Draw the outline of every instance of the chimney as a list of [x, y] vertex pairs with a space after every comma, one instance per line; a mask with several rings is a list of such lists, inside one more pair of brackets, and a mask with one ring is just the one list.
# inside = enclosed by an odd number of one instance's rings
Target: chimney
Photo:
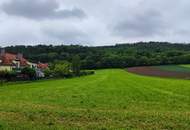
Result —
[[23, 54], [22, 53], [18, 53], [17, 55], [17, 59], [19, 59], [19, 60], [23, 58]]
[[3, 56], [5, 53], [5, 49], [3, 47], [1, 50], [0, 56]]

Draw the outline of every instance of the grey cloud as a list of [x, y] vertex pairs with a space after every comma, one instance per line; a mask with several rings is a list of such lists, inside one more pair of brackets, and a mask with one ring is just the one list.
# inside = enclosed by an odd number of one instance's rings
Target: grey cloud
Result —
[[153, 9], [142, 12], [139, 14], [132, 15], [132, 18], [126, 16], [123, 21], [119, 22], [114, 26], [113, 31], [115, 35], [118, 35], [124, 37], [145, 37], [149, 36], [160, 35], [164, 32], [166, 28], [164, 27], [166, 26], [163, 20], [161, 13], [155, 10], [151, 10]]
[[[32, 44], [40, 42], [48, 43], [47, 41], [62, 43], [92, 43], [92, 45], [105, 45], [117, 43], [121, 43], [141, 41], [166, 41], [179, 42], [181, 41], [190, 42], [190, 18], [188, 13], [190, 4], [190, 0], [0, 0], [0, 42], [21, 41], [28, 42], [32, 41]], [[13, 46], [14, 42], [12, 42]]]
[[87, 33], [86, 35], [86, 33], [74, 28], [71, 29], [73, 30], [65, 29], [57, 29], [49, 28], [46, 28], [42, 29], [43, 32], [46, 36], [55, 40], [56, 38], [56, 41], [64, 42], [66, 44], [85, 44], [89, 45], [92, 41], [88, 35]]
[[33, 19], [54, 19], [74, 18], [82, 18], [86, 17], [86, 15], [82, 9], [77, 8], [60, 10], [59, 7], [59, 3], [55, 0], [11, 0], [10, 2], [2, 4], [1, 9], [2, 7], [2, 11], [8, 15], [17, 16]]

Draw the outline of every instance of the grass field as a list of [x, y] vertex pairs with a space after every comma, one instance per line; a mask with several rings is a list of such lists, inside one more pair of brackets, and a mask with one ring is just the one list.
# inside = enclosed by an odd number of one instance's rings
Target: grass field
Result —
[[179, 65], [183, 67], [190, 68], [190, 64], [185, 64], [187, 65]]
[[21, 130], [40, 129], [74, 129], [100, 129], [104, 130], [109, 129], [142, 129], [146, 130], [151, 129], [163, 129], [190, 130], [190, 80], [166, 79], [149, 77], [132, 74], [124, 70], [116, 69], [111, 69], [109, 70], [102, 70], [96, 71], [96, 74], [90, 76], [78, 78], [62, 80], [42, 81], [33, 83], [10, 85], [0, 87], [0, 129], [13, 129], [13, 128]]

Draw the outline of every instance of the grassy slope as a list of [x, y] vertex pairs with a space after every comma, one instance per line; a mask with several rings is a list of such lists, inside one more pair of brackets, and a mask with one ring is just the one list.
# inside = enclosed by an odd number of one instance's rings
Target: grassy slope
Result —
[[139, 76], [129, 73], [123, 70], [101, 70], [96, 72], [96, 75], [72, 79], [51, 81], [44, 81], [35, 83], [5, 86], [0, 89], [0, 128], [35, 129], [78, 129], [76, 128], [85, 129], [114, 129], [118, 128], [141, 129], [190, 129], [190, 81], [186, 80], [164, 79]]
[[190, 70], [190, 65], [164, 65], [162, 66], [155, 66], [155, 67], [160, 69], [163, 70], [168, 71], [181, 72], [188, 72], [189, 74]]
[[190, 64], [186, 64], [184, 65], [180, 65], [180, 66], [188, 68], [190, 68]]

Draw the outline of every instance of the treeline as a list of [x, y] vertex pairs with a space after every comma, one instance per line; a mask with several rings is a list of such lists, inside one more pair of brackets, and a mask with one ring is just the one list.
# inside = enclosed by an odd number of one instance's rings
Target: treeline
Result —
[[55, 46], [51, 45], [26, 46], [14, 46], [6, 47], [6, 51], [14, 53], [18, 53], [19, 52], [23, 53], [25, 57], [29, 59], [33, 62], [40, 62], [38, 61], [50, 63], [56, 61], [62, 61], [62, 60], [71, 62], [74, 55], [79, 55], [81, 60], [81, 67], [84, 69], [88, 69], [111, 68], [122, 68], [134, 66], [158, 65], [173, 64], [185, 64], [190, 63], [190, 44], [173, 44], [165, 42], [141, 42], [133, 44], [118, 44], [114, 46], [91, 47], [75, 45], [66, 46], [66, 45]]

